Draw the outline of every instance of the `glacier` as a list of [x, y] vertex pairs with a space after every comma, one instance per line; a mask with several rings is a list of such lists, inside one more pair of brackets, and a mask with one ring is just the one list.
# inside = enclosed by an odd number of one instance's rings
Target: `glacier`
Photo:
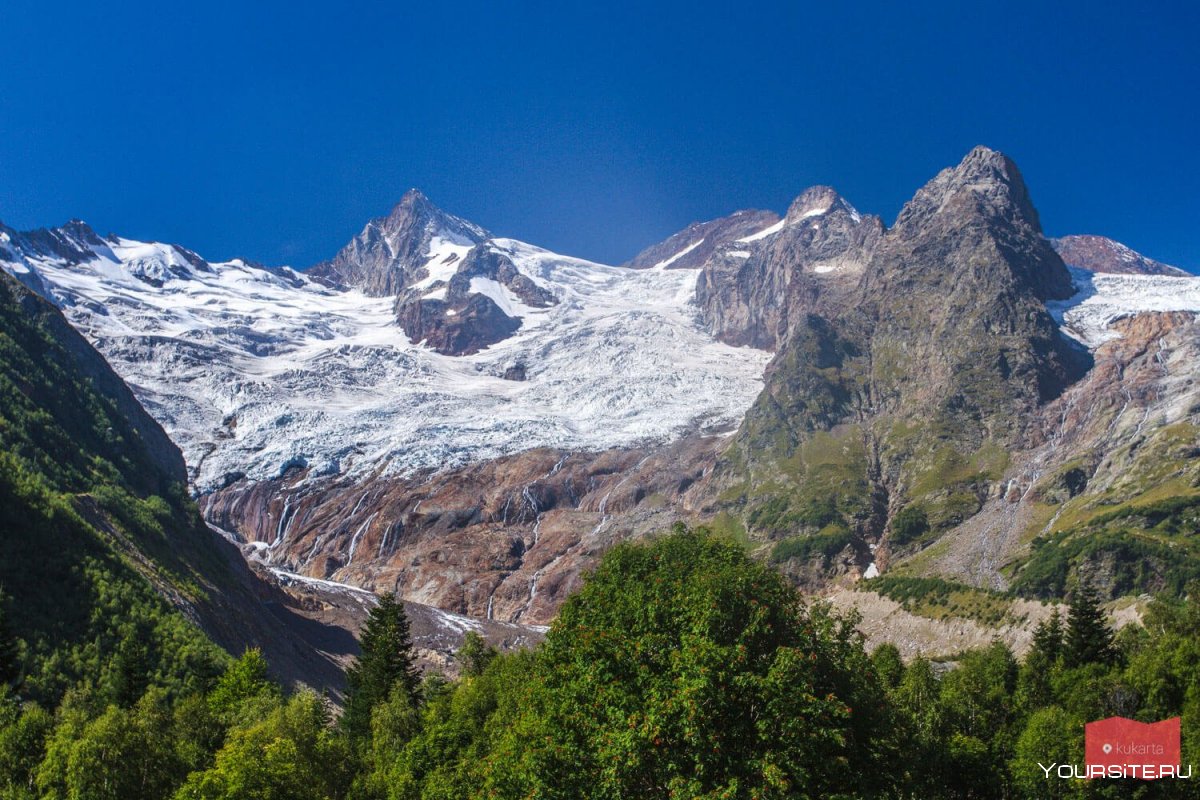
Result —
[[[111, 363], [184, 452], [194, 490], [205, 493], [238, 478], [269, 479], [296, 467], [308, 467], [310, 476], [400, 474], [451, 467], [539, 447], [595, 450], [665, 441], [692, 432], [720, 434], [736, 426], [761, 389], [769, 352], [723, 345], [699, 327], [692, 299], [699, 270], [634, 270], [565, 257], [508, 238], [485, 243], [510, 257], [522, 273], [554, 294], [558, 302], [547, 308], [530, 308], [493, 280], [475, 285], [523, 323], [513, 336], [472, 356], [447, 356], [410, 341], [396, 321], [393, 297], [372, 297], [356, 290], [335, 288], [288, 268], [269, 269], [238, 260], [210, 263], [177, 246], [117, 238], [71, 240], [72, 257], [16, 247], [7, 233], [9, 248], [0, 265], [46, 294]], [[445, 260], [470, 246], [435, 238], [428, 251], [428, 288], [454, 273]], [[523, 365], [526, 381], [505, 380], [506, 370]]]

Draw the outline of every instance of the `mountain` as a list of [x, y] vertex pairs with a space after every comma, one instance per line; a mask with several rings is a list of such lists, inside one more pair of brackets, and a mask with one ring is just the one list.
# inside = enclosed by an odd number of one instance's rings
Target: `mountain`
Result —
[[[204, 260], [184, 248], [82, 234], [76, 225], [26, 235], [5, 229], [3, 266], [52, 299], [113, 365], [183, 450], [203, 514], [268, 570], [380, 590], [482, 620], [544, 624], [600, 554], [617, 542], [650, 534], [681, 518], [709, 523], [812, 588], [856, 588], [862, 575], [940, 576], [978, 587], [1035, 586], [1029, 564], [1054, 563], [1074, 574], [1110, 557], [1078, 549], [1082, 528], [1066, 528], [1117, 496], [1103, 492], [1110, 457], [1127, 466], [1125, 503], [1138, 504], [1158, 473], [1135, 453], [1141, 442], [1192, 426], [1186, 336], [1200, 302], [1200, 280], [1157, 275], [1105, 275], [1067, 267], [1043, 234], [1039, 216], [1016, 164], [996, 151], [979, 147], [919, 190], [890, 229], [825, 186], [803, 191], [783, 217], [753, 211], [691, 226], [621, 267], [598, 265], [492, 235], [438, 209], [414, 191], [331, 260], [307, 273]], [[1183, 482], [1194, 458], [1163, 440], [1158, 464]], [[1089, 465], [1086, 486], [1065, 498], [1059, 486], [1072, 458]], [[1161, 376], [1147, 357], [1155, 340], [1175, 372]], [[1162, 576], [1161, 559], [1145, 571], [1150, 583]], [[1041, 536], [1063, 549], [1029, 549]], [[1048, 498], [1074, 510], [1057, 517]]]
[[636, 269], [693, 269], [701, 267], [717, 249], [741, 239], [751, 237], [777, 224], [781, 219], [773, 211], [743, 210], [722, 218], [705, 222], [697, 222], [662, 241], [643, 250], [624, 266]]
[[[39, 285], [120, 372], [184, 451], [193, 485], [203, 493], [243, 477], [257, 482], [300, 468], [316, 475], [407, 473], [488, 459], [540, 446], [595, 449], [673, 438], [677, 432], [736, 424], [756, 392], [765, 356], [721, 345], [694, 328], [689, 302], [696, 279], [693, 271], [637, 272], [564, 257], [510, 240], [493, 240], [468, 250], [452, 280], [488, 291], [524, 322], [521, 333], [474, 355], [458, 358], [412, 342], [394, 316], [395, 298], [373, 298], [356, 289], [334, 289], [290, 269], [269, 270], [239, 261], [208, 263], [175, 246], [113, 238], [97, 242], [62, 229], [11, 239], [5, 267]], [[476, 277], [476, 265], [485, 261], [553, 294], [554, 305], [529, 307], [496, 280]], [[28, 245], [45, 238], [68, 243], [74, 258], [68, 260]]]
[[307, 271], [310, 276], [340, 287], [357, 289], [369, 297], [393, 297], [421, 276], [452, 265], [461, 259], [468, 249], [490, 237], [483, 228], [439, 210], [419, 190], [413, 189], [407, 192], [387, 216], [370, 220], [364, 229], [330, 260], [316, 265]]
[[851, 292], [858, 283], [867, 257], [884, 229], [878, 217], [864, 217], [830, 187], [818, 186], [806, 190], [791, 204], [784, 218], [768, 228], [735, 240], [716, 250], [703, 264], [695, 296], [703, 324], [721, 341], [775, 351], [789, 335], [790, 323], [807, 311], [834, 307], [848, 300]]
[[725, 505], [742, 517], [751, 535], [777, 542], [820, 535], [849, 548], [864, 568], [900, 510], [917, 504], [936, 530], [955, 526], [978, 509], [992, 474], [1024, 437], [1031, 412], [1055, 397], [1087, 370], [1087, 353], [1061, 336], [1043, 301], [1073, 295], [1069, 272], [1041, 235], [1038, 218], [1016, 166], [999, 153], [978, 147], [956, 167], [942, 172], [919, 191], [868, 252], [853, 299], [826, 312], [802, 310], [769, 370], [766, 389], [750, 410], [723, 467]]
[[1120, 243], [1106, 237], [1091, 235], [1073, 235], [1052, 239], [1051, 243], [1067, 265], [1098, 273], [1148, 275], [1161, 275], [1177, 277], [1192, 277], [1188, 271], [1149, 258]]

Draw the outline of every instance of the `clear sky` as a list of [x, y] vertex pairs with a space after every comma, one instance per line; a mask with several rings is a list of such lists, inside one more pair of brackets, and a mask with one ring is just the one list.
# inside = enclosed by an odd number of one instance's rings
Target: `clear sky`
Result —
[[890, 222], [918, 185], [980, 143], [1005, 151], [1021, 165], [1048, 234], [1097, 233], [1112, 236], [1153, 257], [1200, 272], [1200, 3], [832, 2], [519, 2], [128, 2], [9, 2], [0, 20], [0, 219], [20, 229], [84, 218], [102, 233], [182, 243], [213, 259], [242, 255], [270, 264], [308, 265], [331, 255], [371, 217], [383, 214], [413, 185], [439, 205], [494, 231], [570, 254], [616, 263], [689, 223], [749, 207], [782, 209], [809, 184], [831, 183], [855, 205]]

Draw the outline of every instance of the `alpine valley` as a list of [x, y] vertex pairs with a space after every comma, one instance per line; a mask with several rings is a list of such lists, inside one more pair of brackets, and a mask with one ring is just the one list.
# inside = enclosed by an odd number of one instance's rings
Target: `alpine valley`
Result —
[[[596, 264], [502, 237], [441, 210], [415, 189], [326, 261], [304, 270], [207, 259], [184, 247], [98, 234], [82, 222], [22, 233], [0, 225], [0, 258], [8, 316], [42, 319], [40, 336], [84, 364], [114, 419], [96, 423], [96, 450], [137, 442], [121, 486], [136, 495], [141, 481], [188, 484], [154, 524], [171, 528], [163, 547], [179, 554], [178, 575], [147, 566], [161, 595], [225, 645], [271, 642], [281, 607], [327, 636], [275, 637], [289, 677], [316, 685], [339, 633], [357, 627], [372, 594], [394, 591], [424, 620], [430, 662], [448, 668], [462, 631], [475, 628], [505, 646], [536, 640], [603, 554], [619, 542], [651, 536], [678, 521], [709, 526], [807, 591], [860, 610], [869, 640], [894, 642], [906, 656], [955, 652], [998, 636], [1020, 651], [1071, 581], [1083, 576], [1111, 601], [1181, 588], [1200, 573], [1200, 279], [1096, 235], [1048, 239], [1021, 174], [1008, 157], [981, 146], [922, 186], [891, 225], [859, 211], [830, 187], [807, 188], [782, 215], [752, 209], [688, 227], [620, 266]], [[77, 498], [74, 512], [99, 532], [117, 528], [94, 502]], [[85, 497], [84, 485], [64, 477], [60, 489]], [[211, 554], [189, 561], [187, 547]]]

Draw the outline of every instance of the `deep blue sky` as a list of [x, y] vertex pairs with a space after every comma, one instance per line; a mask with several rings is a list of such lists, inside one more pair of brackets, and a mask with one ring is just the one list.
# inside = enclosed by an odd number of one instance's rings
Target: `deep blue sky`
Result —
[[408, 187], [419, 186], [440, 206], [500, 233], [594, 260], [620, 261], [689, 223], [748, 207], [783, 208], [811, 183], [831, 183], [862, 210], [882, 214], [888, 223], [920, 184], [979, 142], [1006, 151], [1021, 165], [1049, 235], [1102, 232], [1159, 259], [1200, 271], [1200, 3], [1125, 4], [1088, 3], [623, 3], [500, 2], [346, 3], [116, 3], [11, 3], [4, 9], [0, 69], [0, 219], [21, 229], [82, 217], [103, 233], [179, 242], [215, 259], [242, 255], [268, 263], [306, 266], [331, 255], [371, 217], [385, 213]]

